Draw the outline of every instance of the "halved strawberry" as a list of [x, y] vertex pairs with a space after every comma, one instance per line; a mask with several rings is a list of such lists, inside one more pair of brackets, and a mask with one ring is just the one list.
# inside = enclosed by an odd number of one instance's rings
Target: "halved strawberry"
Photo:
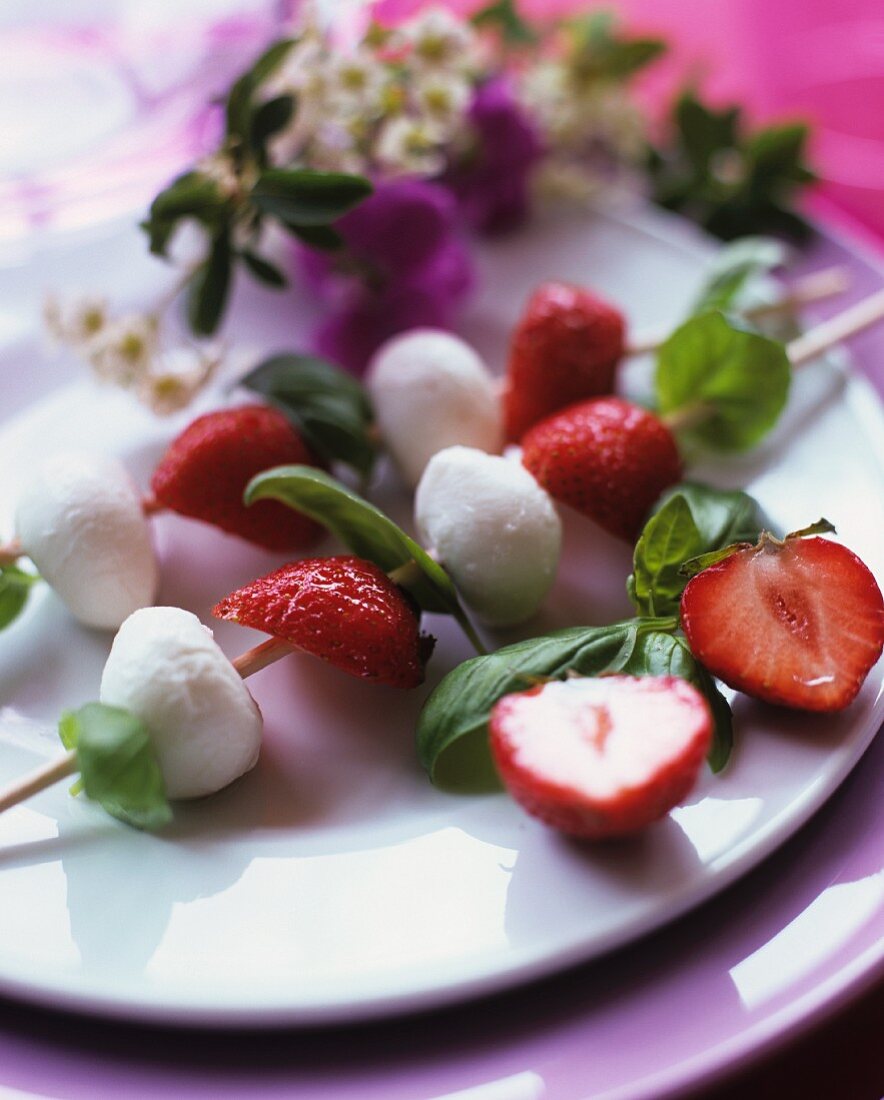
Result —
[[350, 555], [294, 562], [233, 592], [213, 608], [213, 616], [269, 633], [319, 657], [351, 675], [395, 687], [412, 688], [424, 681], [424, 667], [434, 647], [433, 639], [420, 634], [418, 614], [409, 598], [380, 568], [370, 562]]
[[613, 395], [573, 405], [537, 424], [522, 438], [523, 464], [554, 498], [578, 510], [618, 537], [634, 542], [649, 511], [664, 490], [682, 479], [682, 463], [674, 437], [660, 419], [648, 411]]
[[584, 288], [558, 282], [546, 282], [535, 290], [513, 334], [503, 397], [503, 404], [506, 438], [516, 443], [532, 425], [555, 411], [578, 401], [612, 392], [617, 364], [623, 355], [625, 323], [619, 310]]
[[694, 786], [710, 745], [713, 720], [706, 700], [690, 683], [674, 677], [617, 677], [577, 678], [552, 682], [502, 698], [494, 707], [490, 720], [490, 744], [496, 767], [508, 791], [525, 810], [555, 828], [579, 838], [620, 837], [641, 830], [680, 803]]
[[756, 547], [747, 545], [695, 575], [685, 587], [681, 603], [682, 626], [695, 657], [726, 684], [751, 696], [783, 706], [816, 711], [838, 711], [851, 703], [884, 647], [884, 601], [872, 573], [852, 551], [830, 539], [794, 537], [781, 541], [764, 534]]
[[261, 501], [248, 508], [243, 502], [243, 492], [253, 476], [274, 466], [290, 464], [320, 464], [282, 412], [268, 406], [250, 405], [219, 410], [196, 418], [171, 444], [154, 472], [150, 487], [159, 506], [207, 523], [269, 549], [288, 551], [304, 549], [316, 543], [322, 529], [308, 518], [275, 501]]

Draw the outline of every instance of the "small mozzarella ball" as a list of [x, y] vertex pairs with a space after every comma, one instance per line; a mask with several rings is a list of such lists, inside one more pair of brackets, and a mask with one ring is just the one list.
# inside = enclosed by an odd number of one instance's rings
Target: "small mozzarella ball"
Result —
[[122, 464], [113, 457], [82, 452], [56, 454], [42, 463], [24, 489], [16, 509], [15, 530], [24, 551], [75, 616], [86, 625], [108, 629], [116, 629], [135, 610], [153, 603], [158, 585], [158, 567], [138, 490]]
[[418, 486], [415, 499], [415, 514], [420, 537], [447, 569], [465, 601], [483, 621], [493, 626], [511, 626], [533, 616], [555, 579], [561, 544], [561, 522], [550, 497], [519, 463], [459, 445], [441, 451], [432, 458]]
[[430, 329], [415, 329], [389, 340], [377, 351], [370, 364], [367, 380], [381, 434], [404, 477], [413, 485], [417, 483], [431, 457], [446, 446], [461, 444], [494, 453], [500, 451], [502, 444], [502, 414], [495, 383], [483, 361], [469, 345], [451, 333]]
[[152, 740], [170, 799], [199, 798], [221, 789], [255, 766], [259, 751], [263, 724], [260, 710], [234, 667], [215, 642], [211, 632], [191, 612], [171, 607], [151, 607], [134, 612], [123, 624], [115, 638], [101, 680], [100, 701], [129, 710], [142, 720]]

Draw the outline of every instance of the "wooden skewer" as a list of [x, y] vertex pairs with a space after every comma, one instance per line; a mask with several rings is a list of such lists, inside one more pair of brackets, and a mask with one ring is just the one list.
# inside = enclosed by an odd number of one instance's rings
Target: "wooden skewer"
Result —
[[[794, 369], [814, 359], [840, 342], [861, 332], [884, 318], [884, 288], [832, 318], [821, 323], [788, 344], [786, 349], [789, 360]], [[662, 417], [663, 422], [673, 431], [694, 427], [712, 415], [713, 407], [702, 401], [697, 401]]]
[[[741, 315], [751, 321], [761, 320], [830, 298], [844, 292], [849, 286], [849, 276], [845, 268], [837, 266], [820, 270], [796, 282], [792, 288], [782, 297], [773, 302], [763, 304], [740, 311]], [[669, 334], [640, 338], [629, 342], [625, 350], [625, 356], [635, 356], [654, 352], [664, 343]]]
[[[17, 779], [0, 790], [0, 813], [26, 800], [45, 789], [76, 773], [78, 769], [76, 750], [70, 750], [60, 756], [41, 765], [23, 777]], [[278, 638], [271, 638], [237, 657], [231, 663], [243, 680], [291, 653], [302, 652], [298, 648]]]

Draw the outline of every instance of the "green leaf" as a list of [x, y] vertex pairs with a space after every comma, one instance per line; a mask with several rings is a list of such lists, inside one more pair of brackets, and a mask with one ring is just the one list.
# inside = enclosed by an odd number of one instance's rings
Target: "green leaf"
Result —
[[272, 44], [242, 76], [234, 82], [228, 95], [225, 107], [227, 136], [238, 146], [243, 147], [250, 144], [252, 137], [253, 115], [252, 99], [256, 90], [278, 68], [293, 45], [295, 40], [291, 39], [283, 39]]
[[268, 138], [286, 126], [292, 117], [294, 110], [294, 98], [290, 95], [281, 95], [266, 101], [254, 109], [251, 122], [250, 133], [250, 141], [254, 149], [262, 150]]
[[76, 750], [82, 785], [87, 797], [100, 803], [107, 812], [130, 825], [143, 829], [156, 829], [168, 823], [172, 816], [156, 756], [146, 728], [138, 718], [126, 710], [97, 703], [89, 703], [72, 712], [65, 712], [59, 724], [59, 734], [65, 747]]
[[471, 23], [478, 28], [489, 28], [499, 32], [505, 43], [512, 46], [531, 45], [538, 41], [538, 36], [531, 26], [521, 18], [513, 0], [498, 0], [471, 15]]
[[723, 451], [743, 451], [760, 442], [776, 423], [786, 403], [790, 384], [791, 369], [784, 345], [758, 333], [737, 319], [714, 311], [689, 319], [669, 337], [659, 350], [656, 379], [659, 408], [664, 415], [700, 403], [710, 406], [711, 414], [686, 433], [710, 448]]
[[179, 176], [154, 198], [147, 218], [140, 226], [148, 234], [151, 253], [165, 256], [166, 249], [179, 220], [191, 217], [208, 226], [217, 225], [224, 217], [227, 201], [213, 179], [198, 171], [189, 171]]
[[324, 472], [313, 467], [293, 465], [274, 468], [257, 475], [246, 488], [244, 498], [246, 505], [262, 499], [275, 499], [310, 517], [328, 529], [358, 556], [374, 562], [387, 573], [397, 572], [396, 582], [407, 589], [422, 609], [454, 616], [479, 652], [485, 651], [459, 603], [454, 585], [445, 570], [428, 555], [426, 551], [380, 510]]
[[781, 186], [788, 184], [803, 184], [815, 180], [815, 175], [804, 162], [810, 127], [803, 123], [787, 123], [767, 127], [758, 131], [746, 141], [745, 153], [749, 167], [750, 186], [760, 191], [773, 179]]
[[708, 278], [691, 311], [692, 315], [716, 309], [725, 311], [736, 306], [741, 293], [753, 278], [769, 272], [785, 263], [787, 256], [786, 249], [781, 242], [765, 237], [743, 237], [720, 251]]
[[[687, 579], [685, 563], [701, 556], [719, 552], [734, 543], [755, 543], [767, 522], [757, 500], [741, 490], [722, 490], [699, 483], [685, 482], [670, 488], [658, 501], [637, 543], [634, 558], [634, 573], [627, 579], [627, 591], [639, 614], [676, 614]], [[692, 524], [687, 525], [683, 510], [687, 506]], [[688, 537], [693, 528], [693, 538]]]
[[308, 355], [280, 354], [263, 361], [241, 380], [241, 385], [262, 395], [286, 413], [312, 448], [329, 462], [340, 461], [355, 469], [364, 477], [370, 476], [378, 451], [370, 433], [374, 420], [373, 411], [365, 390], [355, 378], [329, 363]]
[[678, 98], [674, 112], [674, 118], [685, 154], [694, 172], [701, 177], [708, 173], [713, 156], [722, 150], [737, 147], [741, 113], [738, 107], [732, 106], [719, 111], [707, 108], [693, 92], [686, 90]]
[[188, 316], [191, 329], [198, 335], [209, 336], [215, 332], [223, 315], [229, 293], [232, 259], [229, 236], [224, 232], [215, 237], [211, 245], [209, 256], [197, 269], [189, 283]]
[[266, 285], [276, 288], [284, 288], [287, 284], [287, 280], [285, 275], [278, 267], [249, 249], [243, 249], [240, 254], [247, 267], [255, 278]]
[[251, 192], [251, 203], [263, 213], [297, 227], [324, 226], [340, 217], [369, 195], [372, 190], [370, 182], [363, 177], [334, 172], [323, 172], [310, 169], [294, 169], [272, 168], [261, 173]]
[[17, 619], [24, 609], [31, 589], [41, 578], [37, 574], [26, 572], [14, 563], [0, 567], [0, 630], [4, 629]]
[[308, 226], [286, 223], [285, 228], [304, 243], [310, 247], [324, 251], [337, 251], [343, 247], [344, 241], [340, 233], [330, 226]]
[[584, 676], [628, 670], [635, 675], [639, 662], [632, 657], [645, 634], [675, 630], [676, 619], [629, 620], [603, 627], [576, 627], [506, 646], [492, 654], [470, 659], [445, 676], [427, 700], [419, 716], [416, 735], [419, 760], [437, 786], [459, 791], [486, 789], [494, 772], [487, 743], [487, 724], [493, 706], [502, 696], [529, 688], [544, 680], [564, 678], [570, 671]]
[[666, 52], [666, 44], [662, 39], [619, 36], [616, 32], [615, 21], [609, 12], [597, 11], [585, 18], [571, 21], [568, 25], [574, 37], [574, 53], [569, 57], [571, 71], [579, 81], [625, 81]]
[[770, 524], [757, 500], [743, 490], [724, 490], [703, 483], [687, 481], [677, 484], [664, 492], [654, 507], [653, 513], [659, 512], [673, 496], [681, 495], [689, 504], [694, 522], [700, 534], [700, 549], [705, 552], [720, 548], [736, 542], [756, 542], [764, 528], [770, 529]]
[[741, 550], [752, 547], [753, 543], [744, 542], [731, 544], [713, 551], [692, 557], [684, 561], [679, 570], [681, 576], [685, 578], [685, 582], [705, 569], [726, 559]]
[[694, 521], [689, 503], [683, 495], [677, 493], [647, 522], [635, 546], [632, 590], [634, 602], [639, 615], [656, 615], [677, 614], [681, 595], [685, 582], [678, 572], [683, 562], [696, 554], [701, 542], [701, 535]]

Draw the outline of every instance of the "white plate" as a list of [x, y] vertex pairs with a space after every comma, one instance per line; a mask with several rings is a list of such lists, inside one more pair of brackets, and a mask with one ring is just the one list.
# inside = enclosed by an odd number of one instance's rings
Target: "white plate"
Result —
[[[251, 681], [266, 718], [266, 744], [257, 770], [219, 797], [181, 809], [171, 830], [155, 837], [128, 830], [59, 786], [0, 818], [0, 991], [55, 1005], [143, 1019], [228, 1024], [354, 1020], [438, 1004], [508, 986], [597, 955], [671, 919], [734, 880], [789, 836], [831, 793], [860, 757], [884, 715], [880, 669], [873, 673], [851, 710], [834, 718], [789, 714], [739, 699], [735, 706], [738, 748], [724, 777], [705, 776], [687, 803], [639, 841], [582, 849], [527, 818], [504, 796], [457, 798], [432, 790], [416, 762], [412, 745], [414, 718], [429, 688], [468, 652], [447, 620], [428, 620], [440, 640], [426, 690], [404, 694], [363, 684], [310, 659], [289, 659]], [[499, 366], [508, 329], [531, 286], [548, 276], [589, 283], [626, 305], [636, 331], [659, 327], [684, 313], [712, 251], [695, 232], [668, 218], [642, 211], [629, 218], [557, 219], [482, 250], [482, 285], [463, 330]], [[825, 514], [880, 578], [884, 570], [881, 512], [881, 417], [874, 393], [830, 363], [802, 370], [785, 420], [767, 445], [745, 459], [691, 467], [692, 475], [752, 489], [777, 525], [789, 530]], [[74, 443], [120, 452], [143, 485], [175, 423], [155, 421], [121, 395], [78, 381], [36, 398], [77, 371], [68, 360], [53, 361], [42, 375], [37, 338], [10, 338], [2, 369], [15, 413], [0, 428], [0, 531], [18, 483], [37, 454]], [[110, 637], [78, 628], [45, 588], [22, 620], [0, 637], [0, 779], [12, 778], [55, 750], [53, 725], [61, 710], [95, 697]], [[155, 521], [165, 576], [161, 600], [191, 608], [207, 622], [214, 601], [276, 560], [205, 528], [171, 516]], [[630, 613], [622, 587], [630, 565], [628, 549], [569, 514], [562, 571], [546, 611], [525, 635], [567, 624], [605, 622]], [[136, 238], [124, 235], [34, 258], [26, 271], [0, 271], [0, 292], [32, 306], [41, 284], [118, 286], [135, 300], [159, 280]], [[297, 346], [311, 306], [243, 289], [229, 331], [266, 349]], [[256, 635], [224, 623], [216, 634], [231, 656], [250, 646]], [[389, 481], [377, 498], [403, 516], [408, 504]], [[642, 364], [630, 369], [629, 386], [641, 386]]]

